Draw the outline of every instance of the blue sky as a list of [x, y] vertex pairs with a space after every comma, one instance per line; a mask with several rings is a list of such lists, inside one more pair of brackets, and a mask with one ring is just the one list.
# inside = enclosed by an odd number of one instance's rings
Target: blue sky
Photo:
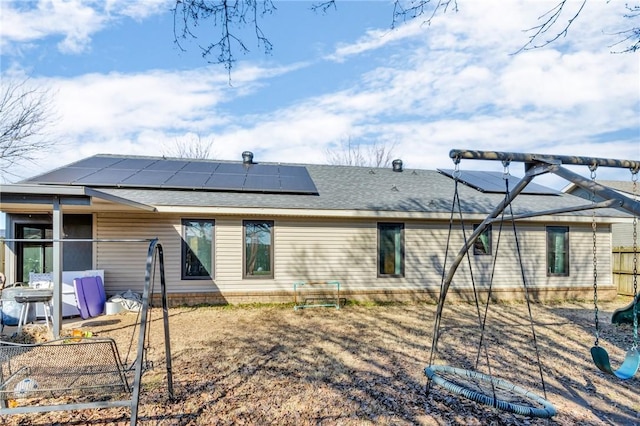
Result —
[[[47, 134], [58, 141], [57, 148], [34, 163], [13, 169], [22, 179], [98, 153], [162, 155], [177, 141], [198, 137], [212, 142], [215, 159], [241, 160], [241, 151], [253, 150], [256, 161], [327, 163], [327, 151], [347, 142], [395, 144], [394, 153], [409, 168], [450, 168], [449, 149], [457, 148], [640, 159], [640, 54], [612, 54], [613, 33], [630, 25], [623, 20], [624, 1], [590, 0], [566, 36], [545, 48], [514, 54], [528, 40], [526, 31], [557, 1], [523, 0], [458, 0], [459, 11], [436, 16], [430, 26], [417, 19], [390, 30], [393, 8], [391, 1], [337, 1], [337, 9], [324, 14], [311, 12], [309, 1], [275, 1], [277, 10], [262, 21], [263, 30], [274, 46], [272, 54], [266, 56], [249, 34], [244, 40], [252, 53], [238, 56], [230, 78], [223, 66], [209, 64], [202, 58], [196, 41], [183, 41], [184, 53], [173, 42], [172, 1], [133, 0], [83, 1], [72, 0], [4, 1], [0, 3], [1, 72], [3, 80], [29, 78], [31, 83], [51, 90], [56, 119]], [[604, 179], [629, 179], [628, 170], [600, 170], [597, 177]], [[469, 162], [461, 167], [502, 171], [500, 163]], [[582, 2], [569, 0], [569, 6], [575, 8]], [[522, 169], [512, 167], [513, 174], [522, 175]], [[571, 17], [570, 9], [560, 22]]]

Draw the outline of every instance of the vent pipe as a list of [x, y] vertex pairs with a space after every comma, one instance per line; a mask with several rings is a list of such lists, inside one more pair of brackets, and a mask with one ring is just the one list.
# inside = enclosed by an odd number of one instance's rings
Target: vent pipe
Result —
[[392, 170], [395, 172], [402, 172], [403, 170], [403, 164], [402, 160], [398, 159], [396, 159], [392, 161]]
[[242, 154], [243, 164], [253, 164], [253, 153], [249, 151], [244, 151]]

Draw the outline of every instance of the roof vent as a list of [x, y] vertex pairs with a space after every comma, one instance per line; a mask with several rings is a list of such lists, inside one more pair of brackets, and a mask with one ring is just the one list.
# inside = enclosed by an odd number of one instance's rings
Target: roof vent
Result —
[[249, 151], [244, 151], [242, 154], [243, 164], [253, 164], [253, 153]]
[[392, 170], [395, 172], [402, 172], [403, 170], [403, 164], [402, 160], [398, 159], [394, 159], [392, 163]]

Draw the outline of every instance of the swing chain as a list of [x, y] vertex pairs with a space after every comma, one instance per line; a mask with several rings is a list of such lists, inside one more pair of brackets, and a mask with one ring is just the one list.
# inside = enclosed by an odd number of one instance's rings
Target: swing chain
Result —
[[[599, 346], [599, 310], [598, 305], [597, 282], [598, 277], [597, 268], [597, 227], [594, 208], [592, 211], [592, 235], [593, 249], [592, 247], [593, 255], [593, 286], [594, 296], [593, 296], [595, 323], [595, 339], [594, 346]], [[593, 184], [595, 184], [597, 164], [594, 163], [588, 167], [591, 172], [591, 179]], [[596, 203], [595, 185], [592, 190], [591, 197], [592, 204]]]
[[510, 171], [509, 168], [511, 160], [510, 159], [506, 159], [502, 161], [503, 169], [503, 179], [507, 180], [508, 181], [510, 175]]
[[460, 157], [456, 156], [453, 160], [453, 161], [455, 165], [453, 175], [454, 180], [457, 181], [459, 180], [461, 174], [460, 167]]
[[[633, 232], [632, 239], [633, 237], [633, 268], [632, 272], [633, 280], [633, 319], [634, 333], [633, 337], [634, 339], [632, 349], [637, 349], [638, 345], [638, 304], [636, 301], [638, 290], [637, 276], [638, 270], [637, 266], [638, 262], [638, 258], [637, 254], [638, 250], [637, 239], [637, 215], [634, 215], [632, 224]], [[637, 197], [637, 192], [638, 170], [631, 169], [632, 177], [632, 189], [635, 200]]]

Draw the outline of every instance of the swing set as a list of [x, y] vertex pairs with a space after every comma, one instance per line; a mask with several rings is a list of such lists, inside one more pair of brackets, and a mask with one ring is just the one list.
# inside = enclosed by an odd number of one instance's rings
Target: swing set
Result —
[[[131, 425], [137, 425], [142, 374], [151, 368], [152, 362], [148, 359], [149, 337], [151, 319], [150, 310], [157, 270], [159, 272], [165, 346], [166, 383], [169, 399], [173, 399], [173, 386], [166, 286], [165, 280], [163, 248], [157, 239], [149, 240], [90, 240], [105, 242], [149, 242], [146, 262], [145, 279], [141, 306], [132, 334], [126, 357], [122, 358], [114, 340], [106, 337], [75, 337], [61, 338], [41, 343], [27, 344], [0, 341], [0, 419], [5, 415], [118, 407], [129, 407], [131, 412]], [[137, 353], [133, 362], [129, 363], [128, 357], [132, 349], [136, 329], [138, 329]]]
[[[638, 351], [638, 303], [633, 306], [633, 343], [620, 367], [616, 369], [612, 367], [608, 353], [599, 343], [599, 336], [596, 228], [595, 210], [601, 208], [618, 208], [633, 214], [634, 244], [634, 301], [639, 297], [637, 286], [637, 218], [640, 214], [640, 203], [636, 197], [636, 184], [640, 167], [640, 161], [585, 157], [485, 151], [452, 150], [449, 154], [456, 167], [452, 175], [455, 183], [439, 299], [435, 318], [429, 365], [425, 369], [429, 389], [432, 383], [474, 401], [506, 411], [532, 417], [550, 418], [556, 414], [556, 409], [546, 399], [546, 391], [530, 304], [530, 297], [515, 222], [522, 219], [571, 212], [592, 210], [593, 246], [593, 277], [595, 321], [595, 343], [591, 350], [593, 362], [600, 371], [622, 379], [629, 379], [635, 375], [640, 365], [640, 357]], [[497, 255], [503, 224], [508, 222], [512, 224], [517, 260], [519, 264], [524, 296], [527, 305], [532, 336], [541, 384], [544, 395], [540, 396], [512, 383], [493, 377], [490, 357], [484, 342], [488, 308], [491, 297]], [[442, 335], [441, 324], [446, 298], [454, 276], [466, 256], [468, 260], [471, 282], [475, 299], [479, 326], [481, 330], [474, 370], [434, 364], [435, 355], [438, 351], [438, 342]], [[459, 165], [462, 159], [501, 161], [504, 167], [505, 197], [474, 230], [467, 239], [457, 184], [462, 180]], [[512, 202], [536, 177], [550, 172], [591, 193], [591, 204], [513, 215]], [[493, 261], [484, 313], [480, 308], [470, 259], [468, 253], [491, 224], [498, 222], [499, 226], [496, 251]], [[634, 191], [634, 199], [597, 183], [595, 179], [595, 170], [599, 167], [627, 168], [631, 173]], [[456, 208], [464, 240], [463, 245], [447, 270], [447, 261]], [[525, 176], [510, 189], [508, 167], [513, 162], [523, 162], [525, 167]], [[564, 168], [563, 164], [588, 166], [591, 171], [591, 180]], [[483, 348], [489, 374], [477, 372]], [[596, 203], [596, 196], [603, 200]]]

